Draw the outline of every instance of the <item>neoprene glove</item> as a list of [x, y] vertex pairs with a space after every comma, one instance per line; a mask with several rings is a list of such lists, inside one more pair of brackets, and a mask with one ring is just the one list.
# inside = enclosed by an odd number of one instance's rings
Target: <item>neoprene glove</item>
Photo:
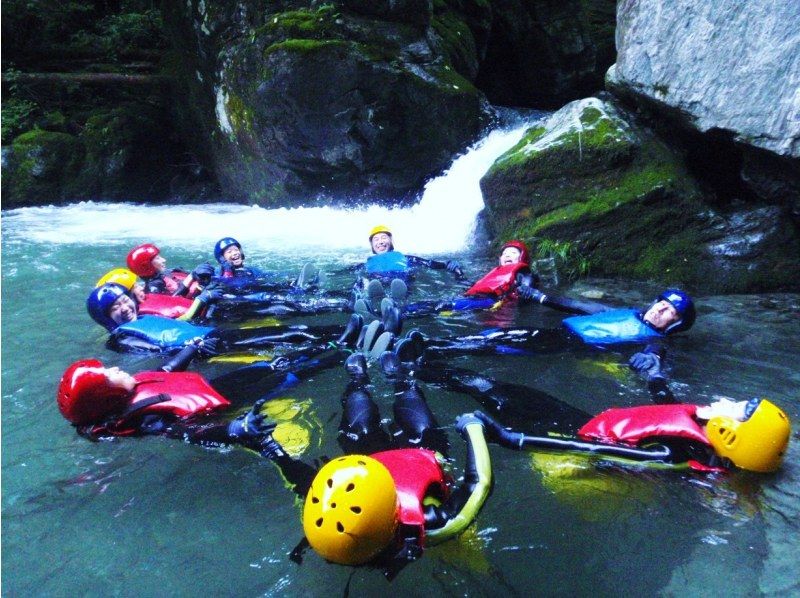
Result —
[[222, 277], [230, 278], [234, 276], [234, 267], [228, 260], [223, 260], [220, 264]]
[[463, 435], [465, 431], [467, 426], [471, 424], [478, 424], [485, 428], [483, 421], [477, 417], [474, 413], [466, 413], [459, 416], [458, 417], [455, 424], [456, 429], [459, 433]]
[[228, 429], [229, 436], [235, 439], [240, 440], [258, 439], [269, 435], [276, 428], [276, 423], [267, 421], [265, 416], [251, 410], [250, 412], [238, 417], [229, 424]]
[[452, 273], [458, 278], [463, 277], [463, 272], [461, 268], [459, 263], [455, 260], [448, 260], [446, 263], [446, 267], [447, 271]]
[[197, 342], [199, 352], [201, 356], [206, 357], [211, 357], [219, 354], [219, 344], [220, 342], [218, 338], [205, 338]]
[[211, 264], [206, 262], [199, 265], [192, 271], [192, 276], [203, 284], [206, 284], [213, 277], [215, 270]]
[[656, 374], [660, 369], [660, 358], [658, 354], [646, 351], [644, 352], [638, 352], [631, 356], [628, 363], [631, 368], [638, 372], [647, 372], [649, 376]]
[[520, 298], [531, 301], [540, 301], [543, 296], [544, 296], [542, 292], [530, 286], [525, 285], [521, 285], [517, 287], [517, 293]]
[[198, 295], [197, 300], [206, 305], [213, 303], [222, 299], [223, 297], [223, 292], [218, 289], [205, 289]]

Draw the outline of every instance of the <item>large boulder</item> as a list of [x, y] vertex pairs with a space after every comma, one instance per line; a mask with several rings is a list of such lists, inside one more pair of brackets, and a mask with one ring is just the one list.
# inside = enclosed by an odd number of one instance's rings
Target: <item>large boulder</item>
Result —
[[676, 153], [607, 98], [590, 98], [568, 104], [540, 125], [530, 129], [520, 143], [498, 159], [481, 181], [488, 221], [498, 239], [523, 238], [540, 248], [567, 258], [561, 267], [569, 271], [652, 280], [703, 291], [740, 292], [773, 289], [797, 289], [800, 279], [800, 237], [784, 207], [762, 203], [721, 207], [710, 204]]
[[790, 205], [800, 211], [800, 97], [800, 2], [739, 2], [680, 0], [666, 4], [659, 0], [621, 0], [618, 9], [617, 40], [617, 64], [609, 72], [606, 85], [616, 94], [654, 111], [659, 119], [669, 118], [671, 125], [701, 134], [687, 141], [696, 154], [706, 147], [705, 161], [712, 162], [722, 148], [724, 159], [738, 163], [737, 176], [750, 192], [762, 198]]
[[440, 171], [477, 136], [488, 120], [489, 104], [469, 79], [477, 70], [479, 47], [470, 27], [485, 22], [472, 13], [489, 10], [479, 0], [460, 2], [471, 6], [473, 12], [451, 9], [448, 3], [417, 0], [369, 3], [326, 3], [310, 9], [306, 4], [259, 0], [209, 3], [192, 0], [182, 3], [164, 3], [165, 18], [182, 55], [177, 72], [187, 97], [185, 124], [212, 163], [229, 197], [272, 205], [300, 204], [343, 198], [393, 202], [414, 196], [426, 179]]

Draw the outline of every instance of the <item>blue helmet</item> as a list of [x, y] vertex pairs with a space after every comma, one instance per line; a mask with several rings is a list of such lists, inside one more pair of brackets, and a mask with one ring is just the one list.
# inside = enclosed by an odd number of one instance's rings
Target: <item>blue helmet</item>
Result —
[[669, 302], [676, 310], [681, 318], [678, 321], [670, 325], [664, 332], [666, 334], [688, 330], [694, 324], [696, 317], [696, 310], [692, 299], [688, 294], [678, 289], [667, 289], [657, 297], [657, 301], [663, 300]]
[[224, 261], [223, 254], [228, 247], [233, 246], [239, 247], [240, 252], [242, 249], [241, 244], [235, 239], [231, 237], [224, 237], [218, 241], [215, 245], [214, 252], [215, 259], [220, 263]]
[[93, 320], [110, 331], [113, 331], [118, 325], [109, 315], [110, 308], [119, 297], [127, 294], [127, 290], [121, 285], [114, 283], [108, 283], [94, 289], [87, 299], [86, 304], [89, 313]]

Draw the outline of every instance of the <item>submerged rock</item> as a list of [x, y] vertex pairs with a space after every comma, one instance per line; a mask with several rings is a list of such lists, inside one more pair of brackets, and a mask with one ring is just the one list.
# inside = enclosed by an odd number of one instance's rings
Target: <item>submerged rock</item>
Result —
[[706, 291], [740, 291], [798, 288], [800, 241], [785, 208], [773, 205], [740, 203], [722, 208], [709, 202], [677, 154], [608, 99], [590, 98], [570, 103], [541, 125], [530, 129], [520, 143], [498, 159], [481, 181], [489, 223], [500, 239], [519, 238], [531, 240], [536, 247], [566, 258], [561, 267], [576, 274], [590, 269], [593, 274], [649, 279]]

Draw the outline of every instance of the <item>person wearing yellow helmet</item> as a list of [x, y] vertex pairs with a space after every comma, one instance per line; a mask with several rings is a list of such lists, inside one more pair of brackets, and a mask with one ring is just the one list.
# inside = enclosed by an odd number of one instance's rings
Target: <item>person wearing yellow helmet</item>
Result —
[[201, 311], [205, 304], [197, 299], [193, 300], [182, 296], [147, 292], [145, 285], [137, 280], [136, 274], [129, 270], [118, 268], [108, 272], [97, 281], [95, 288], [99, 288], [106, 284], [117, 284], [127, 289], [129, 295], [136, 305], [136, 311], [138, 315], [157, 315], [172, 319], [181, 318], [190, 318]]
[[[471, 371], [429, 361], [424, 364], [406, 361], [403, 366], [417, 379], [440, 385], [452, 391], [468, 394], [480, 402], [485, 408], [516, 428], [524, 428], [526, 432], [513, 432], [482, 412], [474, 413], [486, 426], [488, 438], [508, 448], [584, 452], [607, 457], [687, 467], [700, 471], [717, 471], [732, 467], [759, 472], [771, 472], [778, 468], [787, 448], [790, 436], [790, 421], [782, 410], [766, 399], [739, 401], [722, 398], [706, 406], [678, 403], [663, 385], [649, 384], [653, 399], [661, 404], [611, 409], [592, 416], [540, 391], [523, 386], [498, 381]], [[403, 345], [395, 349], [403, 357]]]
[[[419, 386], [406, 378], [396, 379], [394, 413], [397, 432], [391, 436], [382, 428], [378, 409], [370, 396], [365, 357], [358, 352], [348, 358], [345, 365], [351, 379], [344, 394], [339, 437], [345, 456], [333, 459], [318, 471], [300, 461], [290, 458], [274, 438], [261, 454], [270, 454], [296, 493], [305, 498], [302, 519], [306, 542], [327, 561], [348, 565], [372, 564], [386, 567], [387, 576], [393, 576], [404, 565], [421, 555], [425, 546], [452, 538], [466, 529], [476, 517], [491, 488], [491, 465], [481, 422], [471, 415], [459, 416], [455, 427], [468, 444], [464, 481], [455, 492], [453, 482], [443, 470], [441, 452], [447, 450], [447, 439], [430, 410]], [[383, 367], [389, 373], [396, 371], [389, 363]], [[386, 352], [383, 357], [390, 359], [393, 354]]]

